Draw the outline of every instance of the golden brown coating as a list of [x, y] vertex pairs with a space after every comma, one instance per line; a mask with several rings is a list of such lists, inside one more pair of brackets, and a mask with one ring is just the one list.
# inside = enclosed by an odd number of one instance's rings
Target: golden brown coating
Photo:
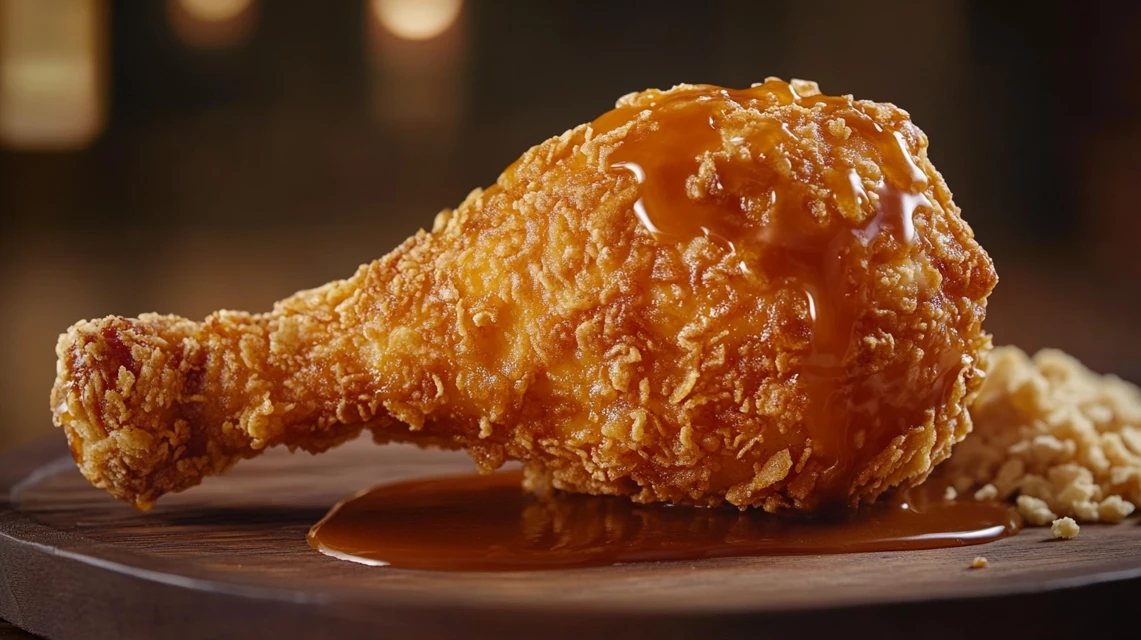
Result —
[[629, 95], [612, 112], [530, 149], [488, 189], [474, 191], [455, 211], [441, 212], [431, 233], [422, 232], [349, 278], [288, 298], [263, 315], [219, 311], [200, 323], [158, 314], [79, 322], [60, 338], [52, 407], [83, 473], [95, 484], [144, 509], [165, 492], [182, 490], [272, 445], [321, 451], [370, 429], [377, 440], [468, 449], [483, 471], [522, 459], [531, 486], [631, 496], [634, 500], [810, 509], [826, 501], [871, 499], [892, 485], [921, 480], [971, 428], [965, 407], [977, 389], [979, 357], [990, 345], [980, 326], [996, 276], [926, 154], [927, 140], [903, 112], [890, 105], [820, 96], [811, 83], [770, 81], [739, 93], [696, 85]]

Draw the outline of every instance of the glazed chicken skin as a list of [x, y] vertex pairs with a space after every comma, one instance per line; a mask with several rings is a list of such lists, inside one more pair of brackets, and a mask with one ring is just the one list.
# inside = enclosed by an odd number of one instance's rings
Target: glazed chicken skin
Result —
[[56, 424], [64, 427], [79, 468], [92, 483], [141, 508], [273, 446], [320, 452], [370, 430], [376, 441], [467, 449], [483, 472], [521, 459], [529, 488], [630, 496], [635, 501], [807, 510], [871, 500], [893, 485], [920, 482], [971, 428], [966, 407], [980, 385], [979, 364], [991, 344], [980, 328], [996, 274], [927, 156], [927, 138], [895, 106], [820, 95], [813, 82], [768, 80], [743, 91], [693, 84], [627, 95], [613, 111], [526, 151], [493, 185], [438, 215], [431, 234], [423, 231], [349, 278], [282, 300], [267, 314], [220, 311], [199, 322], [172, 316], [112, 317], [75, 324], [58, 340], [58, 374], [51, 400]]

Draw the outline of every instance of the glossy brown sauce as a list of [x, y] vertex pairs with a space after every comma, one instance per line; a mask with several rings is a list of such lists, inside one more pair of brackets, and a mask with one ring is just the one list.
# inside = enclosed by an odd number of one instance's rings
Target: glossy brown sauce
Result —
[[338, 505], [308, 534], [310, 546], [333, 557], [373, 565], [409, 569], [460, 571], [504, 571], [572, 568], [636, 562], [694, 560], [703, 558], [864, 552], [963, 546], [989, 542], [1016, 533], [1022, 523], [1010, 505], [976, 501], [944, 502], [939, 486], [912, 489], [832, 519], [788, 520], [757, 510], [634, 504], [624, 498], [557, 493], [543, 498], [522, 491], [520, 472], [503, 472], [484, 476], [458, 476], [412, 481], [373, 488]]
[[[809, 343], [797, 374], [805, 391], [805, 425], [814, 454], [829, 465], [816, 479], [816, 491], [834, 503], [847, 501], [856, 449], [881, 450], [891, 439], [924, 422], [926, 409], [944, 402], [964, 365], [959, 357], [940, 358], [933, 364], [939, 372], [928, 394], [892, 394], [892, 378], [906, 379], [908, 370], [856, 376], [851, 371], [866, 371], [855, 361], [857, 326], [868, 307], [857, 300], [861, 280], [867, 280], [866, 260], [904, 259], [917, 243], [913, 215], [918, 207], [929, 206], [927, 175], [916, 165], [902, 132], [885, 129], [849, 98], [818, 95], [800, 96], [789, 83], [772, 80], [742, 91], [702, 85], [669, 94], [650, 106], [622, 106], [598, 118], [592, 125], [596, 136], [635, 123], [608, 157], [608, 171], [628, 173], [639, 186], [633, 214], [658, 241], [684, 242], [704, 236], [735, 258], [741, 278], [755, 274], [769, 280], [773, 288], [794, 286], [806, 297]], [[790, 104], [821, 111], [810, 118], [817, 123], [841, 119], [851, 131], [845, 138], [816, 134], [793, 134], [788, 125], [800, 116], [769, 117], [764, 110]], [[872, 161], [882, 172], [872, 198], [852, 163], [854, 158]], [[927, 351], [934, 354], [963, 353], [957, 336], [932, 336]], [[813, 156], [804, 149], [821, 149], [826, 162], [797, 176], [797, 163]], [[743, 109], [757, 109], [744, 127], [726, 120]], [[820, 189], [831, 192], [831, 214], [820, 216]], [[889, 234], [896, 243], [878, 241]]]

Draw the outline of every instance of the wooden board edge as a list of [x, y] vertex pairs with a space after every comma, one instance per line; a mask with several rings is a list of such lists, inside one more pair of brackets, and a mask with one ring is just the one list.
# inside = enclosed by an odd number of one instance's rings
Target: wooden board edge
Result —
[[[412, 608], [403, 603], [291, 602], [253, 594], [189, 589], [184, 586], [142, 579], [136, 574], [120, 573], [26, 545], [11, 545], [12, 538], [0, 534], [0, 615], [26, 631], [49, 638], [131, 639], [163, 636], [229, 638], [270, 637], [340, 638], [373, 636], [421, 638], [527, 636], [541, 635], [548, 639], [589, 637], [662, 638], [705, 636], [714, 633], [760, 632], [801, 637], [834, 637], [838, 628], [886, 638], [905, 637], [943, 637], [1009, 638], [1012, 632], [1041, 638], [1095, 632], [1097, 637], [1112, 637], [1113, 627], [1104, 626], [1103, 620], [1120, 620], [1141, 581], [1135, 581], [1131, 587], [1103, 583], [1083, 588], [1054, 590], [1042, 593], [840, 608], [826, 611], [662, 613], [632, 616], [620, 611], [505, 610], [499, 607], [442, 609], [424, 604]], [[57, 588], [68, 585], [99, 585], [96, 589]]]
[[[1114, 594], [1134, 593], [1141, 588], [1141, 565], [1103, 574], [1069, 575], [1066, 571], [1016, 591], [998, 581], [968, 596], [932, 597], [918, 592], [913, 599], [878, 603], [875, 599], [793, 610], [713, 608], [678, 613], [670, 603], [641, 609], [606, 609], [580, 604], [533, 609], [528, 607], [459, 605], [433, 600], [380, 602], [353, 597], [352, 591], [331, 591], [319, 597], [297, 592], [249, 587], [143, 569], [87, 556], [81, 550], [102, 545], [38, 524], [11, 507], [12, 492], [29, 483], [46, 464], [58, 472], [70, 458], [60, 442], [38, 442], [0, 457], [0, 617], [29, 632], [52, 638], [116, 638], [153, 637], [160, 629], [175, 630], [178, 635], [221, 637], [279, 634], [285, 636], [339, 637], [381, 633], [394, 636], [443, 637], [455, 633], [457, 622], [472, 636], [494, 636], [504, 632], [539, 633], [551, 637], [572, 637], [589, 632], [618, 632], [632, 636], [675, 637], [680, 632], [786, 628], [799, 633], [821, 625], [821, 634], [839, 624], [872, 624], [880, 618], [901, 621], [928, 615], [952, 616], [960, 623], [963, 611], [980, 611], [1000, 607], [1072, 607], [1082, 602], [1083, 620], [1099, 607], [1114, 602]], [[258, 611], [256, 616], [230, 616], [238, 608]], [[1047, 635], [1066, 627], [1056, 623], [1040, 628]], [[66, 588], [75, 584], [99, 585], [97, 589]], [[982, 626], [971, 633], [989, 638]]]

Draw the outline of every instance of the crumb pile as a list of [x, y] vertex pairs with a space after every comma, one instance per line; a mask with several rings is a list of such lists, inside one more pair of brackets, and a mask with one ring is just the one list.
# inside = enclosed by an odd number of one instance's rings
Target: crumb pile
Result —
[[[1114, 376], [1095, 374], [1075, 359], [1055, 349], [1042, 350], [1032, 357], [1014, 347], [997, 347], [991, 354], [985, 381], [971, 411], [974, 422], [973, 432], [958, 445], [944, 470], [959, 496], [973, 495], [975, 499], [1015, 499], [1019, 511], [1029, 525], [1054, 526], [1056, 538], [1077, 535], [1077, 522], [1119, 522], [1132, 513], [1141, 498], [1141, 389]], [[1054, 521], [1073, 518], [1060, 526]]]

